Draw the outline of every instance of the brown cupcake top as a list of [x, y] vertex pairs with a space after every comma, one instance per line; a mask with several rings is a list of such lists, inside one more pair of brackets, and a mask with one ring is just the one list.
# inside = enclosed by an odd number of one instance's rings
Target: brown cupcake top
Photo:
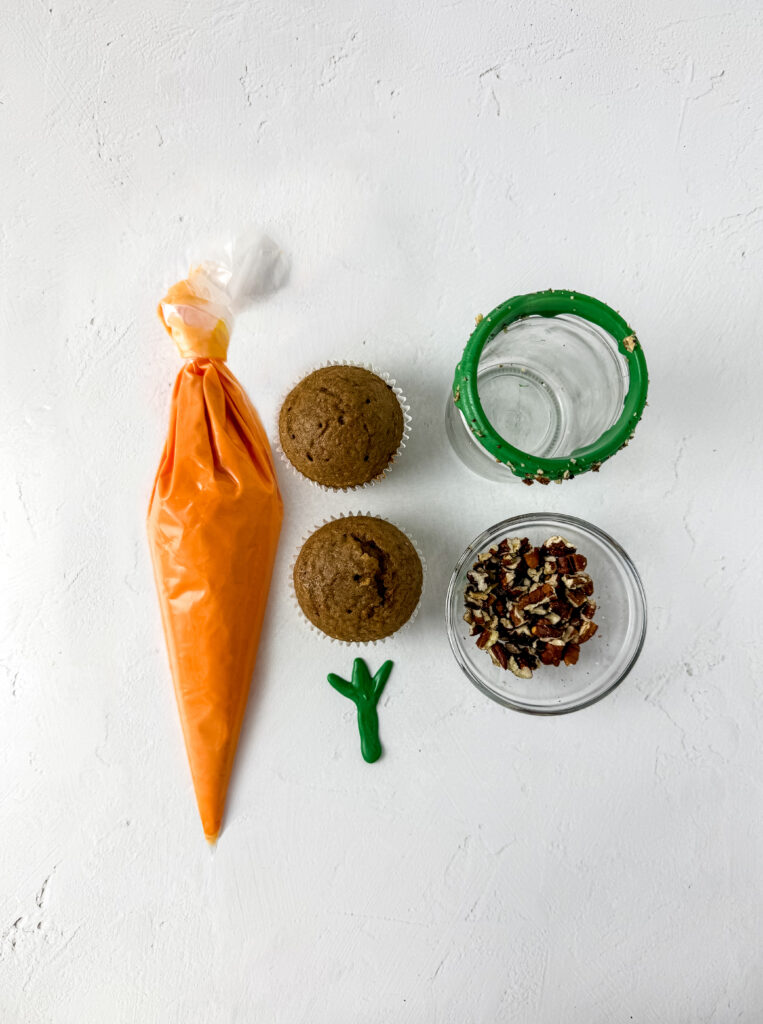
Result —
[[328, 636], [345, 641], [368, 641], [381, 639], [394, 633], [410, 618], [418, 603], [422, 591], [423, 571], [420, 559], [411, 541], [394, 525], [384, 520], [368, 516], [347, 516], [323, 525], [310, 536], [301, 549], [294, 568], [294, 585], [298, 602], [307, 619]]
[[292, 389], [285, 400], [279, 415], [279, 431], [282, 450], [296, 469], [311, 480], [332, 488], [352, 487], [368, 483], [383, 474], [393, 459], [403, 435], [404, 421], [402, 408], [392, 388], [377, 375], [363, 368], [342, 365], [325, 367], [311, 373]]

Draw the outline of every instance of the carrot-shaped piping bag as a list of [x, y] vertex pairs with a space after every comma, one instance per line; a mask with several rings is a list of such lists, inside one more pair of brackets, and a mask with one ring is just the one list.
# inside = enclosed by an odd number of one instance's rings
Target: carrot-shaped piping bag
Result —
[[[149, 504], [147, 528], [173, 681], [200, 816], [207, 840], [215, 841], [221, 828], [225, 800], [256, 657], [282, 519], [282, 503], [268, 440], [255, 409], [225, 362], [237, 298], [251, 282], [251, 274], [236, 286], [229, 269], [215, 263], [193, 268], [187, 279], [173, 286], [159, 306], [159, 315], [186, 362], [178, 374], [172, 396], [169, 429]], [[261, 247], [254, 255], [260, 274], [272, 255]]]

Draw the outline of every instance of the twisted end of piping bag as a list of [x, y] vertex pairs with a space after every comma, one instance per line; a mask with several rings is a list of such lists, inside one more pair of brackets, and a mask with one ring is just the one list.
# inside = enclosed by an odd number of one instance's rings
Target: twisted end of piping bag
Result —
[[186, 278], [173, 285], [159, 304], [157, 312], [165, 328], [173, 339], [183, 359], [207, 358], [225, 361], [236, 314], [250, 303], [279, 289], [286, 281], [289, 269], [287, 257], [268, 236], [249, 233], [230, 246], [219, 261], [206, 261], [192, 266]]

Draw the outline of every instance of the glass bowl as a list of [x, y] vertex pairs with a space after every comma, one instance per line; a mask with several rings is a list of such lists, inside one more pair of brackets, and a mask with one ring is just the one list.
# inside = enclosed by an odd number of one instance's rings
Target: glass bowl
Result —
[[[471, 543], [461, 557], [451, 577], [446, 600], [446, 618], [449, 641], [455, 657], [465, 674], [480, 691], [497, 702], [518, 711], [540, 715], [561, 714], [584, 708], [608, 694], [624, 679], [639, 657], [646, 633], [646, 599], [641, 579], [628, 555], [613, 538], [588, 522], [571, 516], [548, 513], [514, 516], [487, 529]], [[478, 648], [463, 617], [466, 576], [478, 556], [505, 538], [527, 536], [533, 545], [540, 545], [553, 535], [561, 535], [588, 558], [587, 571], [593, 580], [598, 632], [581, 648], [578, 664], [570, 666], [540, 666], [530, 679], [522, 679], [494, 664], [487, 652]]]

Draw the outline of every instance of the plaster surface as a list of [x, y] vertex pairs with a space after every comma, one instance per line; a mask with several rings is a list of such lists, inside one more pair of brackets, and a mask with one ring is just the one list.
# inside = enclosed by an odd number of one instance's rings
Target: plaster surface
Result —
[[[719, 1024], [762, 1021], [761, 924], [761, 366], [763, 211], [763, 22], [758, 1], [667, 0], [503, 3], [232, 0], [4, 0], [0, 52], [0, 462], [0, 1020], [5, 1024], [248, 1024], [494, 1024]], [[413, 407], [412, 441], [388, 481], [358, 496], [325, 495], [282, 471], [286, 516], [268, 618], [222, 837], [213, 855], [202, 838], [174, 704], [143, 525], [179, 359], [155, 315], [156, 302], [194, 257], [253, 223], [271, 231], [293, 260], [288, 287], [240, 316], [229, 357], [272, 434], [280, 394], [306, 369], [328, 358], [375, 362], [398, 379]], [[511, 513], [549, 509], [589, 518], [620, 540], [642, 573], [649, 601], [649, 633], [638, 667], [613, 695], [581, 713], [544, 721], [506, 711], [474, 691], [451, 657], [444, 632], [443, 599], [451, 569], [471, 537]], [[548, 488], [493, 484], [472, 475], [447, 448], [442, 414], [452, 372], [475, 319], [507, 297], [547, 287], [578, 288], [617, 307], [641, 336], [653, 384], [636, 440], [598, 473]], [[290, 609], [286, 572], [297, 542], [323, 516], [359, 508], [391, 517], [419, 540], [430, 566], [423, 610], [411, 630], [368, 655], [372, 671], [388, 656], [396, 663], [379, 709], [385, 756], [372, 767], [360, 760], [353, 708], [325, 683], [328, 671], [349, 675], [353, 653], [308, 634]]]

